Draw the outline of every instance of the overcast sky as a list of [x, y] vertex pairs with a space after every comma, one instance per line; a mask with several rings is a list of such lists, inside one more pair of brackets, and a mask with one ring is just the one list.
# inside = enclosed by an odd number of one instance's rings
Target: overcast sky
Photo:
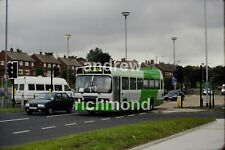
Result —
[[[29, 53], [50, 52], [54, 52], [55, 56], [62, 56], [66, 54], [66, 41], [65, 34], [69, 32], [72, 36], [70, 40], [70, 55], [85, 57], [89, 50], [98, 47], [112, 56], [112, 58], [118, 60], [125, 56], [124, 18], [121, 14], [122, 11], [130, 11], [127, 21], [128, 29], [128, 59], [131, 60], [135, 59], [139, 61], [154, 59], [158, 56], [158, 61], [163, 61], [167, 63], [173, 63], [173, 46], [171, 38], [173, 36], [179, 37], [176, 41], [176, 59], [180, 65], [199, 65], [205, 62], [204, 29], [204, 5], [203, 0], [9, 0], [9, 27], [8, 48], [18, 48]], [[208, 49], [209, 61], [209, 66], [223, 65], [224, 61], [224, 49], [223, 0], [207, 0]], [[5, 49], [5, 0], [0, 0], [0, 49]]]

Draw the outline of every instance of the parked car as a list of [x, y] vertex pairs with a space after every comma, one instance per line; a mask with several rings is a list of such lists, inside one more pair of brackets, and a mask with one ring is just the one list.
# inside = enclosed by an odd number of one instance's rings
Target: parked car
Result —
[[209, 87], [208, 90], [207, 89], [203, 89], [203, 93], [201, 94], [206, 95], [207, 91], [208, 92], [208, 96], [209, 95], [213, 94], [213, 92]]
[[221, 94], [224, 95], [225, 95], [225, 84], [222, 85]]
[[28, 115], [30, 115], [34, 112], [43, 112], [50, 115], [54, 113], [54, 111], [62, 110], [66, 110], [69, 114], [70, 113], [72, 112], [73, 100], [65, 93], [58, 93], [54, 92], [52, 93], [46, 93], [38, 94], [38, 96], [34, 99], [25, 104], [25, 111], [26, 111]]
[[185, 96], [184, 92], [183, 92], [180, 90], [172, 90], [168, 92], [163, 98], [165, 100], [169, 100], [174, 101], [172, 100], [176, 101], [177, 100], [177, 96], [181, 96], [181, 97], [183, 100]]

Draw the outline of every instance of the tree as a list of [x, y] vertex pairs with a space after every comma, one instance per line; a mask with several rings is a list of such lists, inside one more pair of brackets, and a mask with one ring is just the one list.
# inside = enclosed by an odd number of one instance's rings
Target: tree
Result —
[[98, 62], [102, 64], [103, 65], [107, 62], [109, 62], [111, 58], [112, 57], [108, 54], [110, 53], [105, 53], [101, 50], [103, 49], [97, 48], [93, 49], [95, 50], [91, 49], [87, 55], [87, 60], [89, 61]]
[[44, 72], [43, 68], [39, 67], [38, 68], [37, 67], [35, 71], [37, 76], [41, 76], [39, 75], [44, 76]]

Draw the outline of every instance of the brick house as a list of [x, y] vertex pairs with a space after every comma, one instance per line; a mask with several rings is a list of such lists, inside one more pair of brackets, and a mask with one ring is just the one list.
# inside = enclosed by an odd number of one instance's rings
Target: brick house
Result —
[[46, 76], [51, 76], [51, 65], [52, 63], [53, 67], [55, 66], [60, 67], [60, 63], [53, 55], [53, 53], [47, 53], [43, 54], [41, 51], [39, 54], [34, 54], [30, 56], [35, 60], [36, 63], [35, 68], [36, 66], [36, 70], [42, 70], [43, 72], [43, 74], [41, 75]]
[[139, 66], [138, 61], [134, 60], [131, 61], [127, 60], [126, 61], [123, 57], [123, 59], [120, 60], [122, 61], [114, 61], [113, 66], [118, 68], [135, 69], [135, 70], [140, 68], [140, 64]]
[[[7, 56], [7, 60], [10, 61], [18, 61], [18, 75], [21, 76], [34, 76], [35, 74], [34, 65], [35, 67], [35, 60], [30, 57], [27, 53], [25, 53], [18, 49], [15, 52], [13, 49], [9, 49], [11, 50], [6, 52]], [[4, 63], [5, 61], [5, 52], [3, 49], [0, 53], [0, 77], [3, 78], [5, 73]]]
[[59, 61], [61, 65], [60, 64], [61, 68], [67, 68], [67, 66], [70, 66], [70, 70], [76, 70], [77, 67], [81, 67], [82, 65], [77, 59], [72, 57], [66, 58], [66, 56], [62, 57], [59, 57], [58, 60]]
[[156, 67], [162, 71], [164, 77], [172, 77], [175, 70], [176, 70], [176, 66], [172, 64], [158, 63], [160, 64], [156, 64]]

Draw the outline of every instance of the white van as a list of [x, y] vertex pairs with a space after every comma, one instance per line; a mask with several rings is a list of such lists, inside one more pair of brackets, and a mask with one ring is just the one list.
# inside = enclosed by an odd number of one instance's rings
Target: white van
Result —
[[[20, 76], [14, 80], [14, 87], [15, 99], [16, 103], [21, 103], [22, 101], [22, 99], [26, 101], [28, 101], [34, 98], [38, 93], [49, 92], [51, 91], [51, 78], [49, 77], [44, 77], [40, 76], [36, 77], [30, 76]], [[70, 97], [74, 97], [74, 93], [71, 90], [67, 82], [62, 78], [53, 78], [53, 91], [62, 92], [63, 92], [67, 93]]]

